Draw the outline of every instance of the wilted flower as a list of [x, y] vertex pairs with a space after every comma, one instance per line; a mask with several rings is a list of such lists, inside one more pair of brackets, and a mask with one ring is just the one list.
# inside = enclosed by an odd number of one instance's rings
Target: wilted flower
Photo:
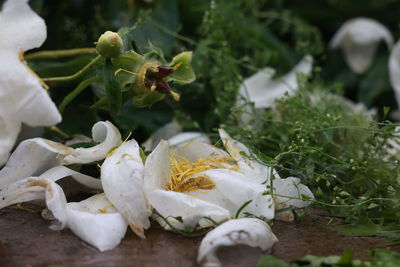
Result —
[[56, 182], [61, 179], [69, 176], [86, 187], [96, 190], [102, 189], [100, 180], [80, 173], [62, 165], [81, 164], [94, 162], [104, 159], [110, 151], [121, 143], [121, 136], [118, 130], [109, 122], [98, 122], [92, 128], [93, 140], [99, 144], [89, 148], [73, 148], [46, 139], [36, 138], [23, 141], [14, 151], [6, 165], [0, 172], [0, 208], [21, 202], [39, 199], [45, 199], [47, 208], [51, 211], [51, 217], [57, 221], [57, 226], [52, 228], [57, 230], [69, 228], [82, 239], [101, 250], [111, 249], [118, 245], [125, 234], [127, 228], [127, 224], [124, 218], [114, 207], [102, 193], [77, 203], [67, 203], [63, 190]]
[[393, 39], [391, 34], [387, 28], [377, 21], [369, 18], [359, 17], [350, 20], [344, 23], [341, 27], [335, 34], [330, 43], [331, 48], [336, 48], [341, 47], [344, 51], [346, 61], [353, 72], [360, 74], [365, 73], [371, 65], [375, 55], [376, 50], [380, 41], [384, 40], [390, 49], [393, 44]]
[[[249, 158], [253, 155], [244, 145], [234, 140], [221, 129], [220, 135], [224, 145], [229, 153], [210, 145], [196, 141], [192, 141], [181, 147], [171, 150], [167, 141], [162, 141], [148, 157], [145, 164], [144, 177], [144, 188], [148, 199], [150, 203], [160, 216], [155, 218], [167, 229], [174, 228], [181, 229], [212, 226], [214, 222], [221, 222], [239, 216], [253, 215], [270, 221], [274, 216], [274, 203], [273, 192], [284, 197], [302, 198], [304, 194], [313, 199], [312, 193], [303, 185], [289, 183], [283, 186], [271, 187], [275, 180], [280, 181], [279, 176], [273, 178], [274, 170]], [[300, 200], [303, 208], [307, 202]], [[275, 198], [277, 205], [281, 199]]]
[[25, 63], [23, 57], [23, 53], [28, 50], [35, 48], [40, 47], [46, 38], [46, 25], [42, 18], [32, 11], [26, 0], [9, 0], [4, 3], [0, 16], [0, 55], [2, 62], [0, 66], [0, 148], [0, 166], [5, 163], [20, 131], [21, 123], [25, 123], [31, 126], [50, 126], [56, 124], [61, 121], [61, 116], [49, 96], [40, 80], [37, 76]]
[[246, 245], [253, 247], [259, 247], [263, 252], [267, 252], [278, 240], [271, 230], [269, 225], [263, 221], [255, 218], [243, 218], [239, 219], [231, 220], [222, 224], [208, 233], [203, 239], [200, 245], [197, 260], [198, 263], [204, 266], [213, 266], [215, 267], [222, 266], [217, 256], [218, 249], [223, 246]]

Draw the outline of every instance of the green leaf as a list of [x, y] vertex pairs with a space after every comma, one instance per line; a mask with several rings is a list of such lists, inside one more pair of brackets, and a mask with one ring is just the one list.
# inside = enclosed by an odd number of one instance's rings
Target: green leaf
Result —
[[110, 59], [106, 59], [103, 70], [104, 76], [105, 90], [108, 106], [111, 113], [118, 113], [121, 107], [122, 103], [122, 93], [118, 79], [115, 74], [114, 66], [113, 65], [111, 60]]
[[257, 263], [257, 267], [290, 267], [291, 265], [282, 260], [281, 260], [270, 255], [262, 255], [259, 259]]
[[165, 96], [165, 94], [161, 94], [156, 92], [152, 92], [148, 91], [150, 92], [145, 92], [139, 95], [134, 96], [133, 101], [134, 105], [137, 107], [142, 108], [149, 107], [163, 99]]
[[182, 84], [190, 83], [194, 81], [196, 77], [194, 72], [190, 65], [192, 60], [192, 52], [182, 52], [174, 57], [169, 65], [173, 67], [176, 67], [176, 69], [169, 77], [168, 75], [169, 80], [173, 81], [177, 83]]
[[115, 68], [118, 72], [117, 76], [118, 76], [120, 83], [122, 91], [130, 90], [137, 77], [136, 75], [141, 67], [145, 62], [145, 58], [139, 54], [133, 51], [128, 51], [116, 58], [112, 59], [112, 62]]

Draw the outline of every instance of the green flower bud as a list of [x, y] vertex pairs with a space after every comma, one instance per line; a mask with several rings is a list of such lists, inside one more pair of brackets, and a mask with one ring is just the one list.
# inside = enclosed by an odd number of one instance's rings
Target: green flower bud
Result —
[[110, 31], [106, 31], [105, 33], [100, 36], [96, 45], [96, 48], [99, 54], [106, 58], [113, 58], [118, 56], [122, 53], [123, 43], [122, 39], [121, 38], [118, 33]]

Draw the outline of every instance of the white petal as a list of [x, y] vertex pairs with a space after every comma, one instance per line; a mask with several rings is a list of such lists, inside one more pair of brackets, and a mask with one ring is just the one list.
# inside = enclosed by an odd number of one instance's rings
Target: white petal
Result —
[[122, 216], [105, 197], [104, 194], [97, 195], [86, 200], [76, 203], [67, 203], [63, 190], [55, 181], [61, 179], [65, 174], [65, 170], [59, 169], [60, 170], [42, 175], [49, 178], [35, 177], [30, 177], [17, 182], [11, 185], [6, 189], [0, 192], [0, 209], [16, 203], [39, 199], [45, 199], [47, 207], [51, 212], [54, 218], [61, 224], [59, 230], [68, 227], [77, 235], [82, 239], [102, 251], [114, 248], [118, 245], [125, 234], [127, 228], [127, 224]]
[[[314, 196], [310, 189], [306, 186], [302, 184], [300, 179], [295, 177], [288, 177], [284, 179], [279, 178], [275, 178], [273, 181], [274, 193], [278, 195], [275, 199], [276, 204], [285, 207], [293, 206], [299, 208], [303, 208], [309, 205], [311, 201], [303, 200], [305, 196], [307, 198], [313, 201]], [[298, 199], [292, 199], [296, 197]]]
[[66, 207], [66, 214], [69, 228], [83, 240], [102, 251], [113, 249], [120, 243], [126, 232], [127, 228], [127, 223], [123, 217], [112, 205], [107, 199], [104, 194], [99, 194], [80, 202], [68, 203]]
[[171, 180], [171, 171], [169, 155], [169, 145], [167, 141], [161, 140], [158, 145], [153, 151], [147, 158], [145, 163], [144, 172], [144, 188], [146, 192], [150, 192], [156, 189], [164, 189], [169, 181]]
[[250, 218], [243, 218], [241, 219], [231, 220], [222, 224], [215, 229], [211, 231], [205, 236], [200, 245], [197, 260], [198, 263], [204, 266], [222, 266], [217, 256], [217, 250], [222, 246], [232, 246], [242, 244], [254, 247], [258, 247], [264, 251], [269, 250], [278, 240], [271, 230], [268, 224], [258, 219]]
[[[17, 139], [19, 131], [20, 131], [21, 123], [8, 113], [2, 111], [3, 108], [0, 105], [0, 163], [0, 168], [6, 163], [10, 155], [10, 153]], [[1, 185], [1, 179], [0, 182]]]
[[243, 173], [249, 178], [251, 178], [260, 183], [267, 181], [268, 182], [272, 173], [275, 172], [273, 169], [261, 164], [255, 160], [250, 159], [255, 158], [255, 154], [254, 156], [247, 147], [240, 142], [230, 137], [223, 129], [219, 129], [220, 137], [226, 149], [229, 153], [236, 161], [239, 167], [238, 171]]
[[18, 180], [31, 176], [37, 176], [54, 167], [60, 165], [58, 155], [61, 153], [72, 153], [72, 148], [63, 147], [63, 145], [40, 138], [35, 138], [21, 142], [12, 154], [7, 163], [0, 171], [0, 189]]
[[108, 121], [100, 121], [95, 124], [92, 129], [92, 136], [94, 141], [100, 144], [90, 148], [80, 148], [74, 149], [73, 153], [69, 155], [65, 156], [64, 160], [66, 164], [81, 163], [88, 163], [104, 159], [111, 150], [116, 147], [122, 142], [120, 133], [118, 129], [114, 125]]
[[273, 106], [275, 101], [280, 98], [283, 97], [286, 92], [291, 94], [297, 90], [298, 88], [297, 76], [299, 73], [308, 74], [312, 71], [313, 58], [310, 56], [305, 56], [290, 72], [283, 76], [275, 80], [267, 79], [272, 74], [265, 74], [265, 69], [259, 72], [247, 79], [245, 81], [241, 88], [240, 95], [249, 101], [254, 103], [255, 108], [269, 108]]
[[362, 74], [366, 72], [370, 67], [375, 56], [375, 54], [378, 44], [377, 42], [373, 42], [369, 44], [360, 45], [346, 41], [343, 45], [345, 56], [346, 61], [352, 71], [358, 74]]
[[196, 140], [189, 142], [184, 145], [177, 148], [172, 151], [173, 154], [178, 157], [182, 157], [188, 159], [189, 161], [194, 162], [202, 158], [228, 157], [229, 155], [224, 151], [211, 145], [201, 142], [199, 140]]
[[171, 147], [180, 147], [185, 145], [186, 144], [195, 140], [202, 143], [211, 144], [211, 141], [206, 135], [199, 132], [185, 132], [178, 134], [168, 139], [168, 141]]
[[145, 149], [147, 151], [152, 151], [158, 144], [161, 140], [167, 140], [182, 131], [182, 127], [175, 120], [165, 125], [152, 134], [142, 145]]
[[143, 188], [143, 164], [139, 152], [139, 146], [134, 139], [123, 144], [109, 157], [105, 160], [101, 168], [101, 180], [105, 194], [110, 201], [127, 220], [131, 228], [139, 237], [144, 238], [144, 229], [149, 228], [150, 224], [149, 218], [152, 212], [151, 208], [146, 199]]
[[398, 108], [400, 108], [400, 41], [398, 41], [393, 48], [390, 55], [389, 61], [389, 65], [390, 83], [394, 90], [396, 99], [397, 101]]
[[[221, 222], [230, 218], [230, 212], [222, 207], [213, 204], [187, 195], [182, 193], [162, 190], [152, 190], [147, 196], [152, 206], [174, 227], [178, 229], [194, 228], [199, 223], [200, 228], [213, 226], [213, 223], [204, 217], [208, 217], [217, 222]], [[165, 229], [170, 230], [171, 228], [160, 219], [157, 219]], [[173, 217], [179, 217], [184, 221], [182, 223]]]
[[375, 20], [369, 18], [359, 17], [360, 18], [355, 18], [345, 22], [335, 34], [331, 41], [330, 45], [332, 48], [336, 48], [342, 45], [346, 41], [350, 41], [358, 45], [366, 45], [372, 43], [378, 42], [383, 39], [387, 44], [390, 49], [393, 44], [393, 38], [391, 34], [387, 28], [382, 24]]
[[39, 81], [27, 68], [20, 60], [17, 53], [11, 50], [1, 50], [0, 55], [2, 62], [6, 62], [6, 64], [0, 64], [0, 71], [1, 76], [0, 83], [0, 104], [6, 106], [8, 110], [15, 112], [15, 118], [31, 126], [51, 126], [61, 121], [61, 116], [57, 108], [46, 91], [42, 86]]
[[246, 177], [242, 174], [238, 172], [225, 169], [213, 169], [199, 173], [199, 175], [206, 176], [210, 178], [215, 183], [215, 187], [209, 190], [200, 190], [192, 191], [187, 194], [222, 207], [228, 209], [230, 212], [233, 218], [239, 210], [246, 202], [251, 201], [243, 209], [240, 214], [240, 218], [246, 215], [246, 213], [269, 220], [274, 219], [274, 203], [271, 194], [267, 194], [266, 186]]
[[28, 0], [9, 0], [4, 3], [0, 16], [0, 46], [15, 49], [18, 51], [24, 51], [39, 47], [43, 44], [47, 35], [45, 21], [35, 13], [28, 5]]

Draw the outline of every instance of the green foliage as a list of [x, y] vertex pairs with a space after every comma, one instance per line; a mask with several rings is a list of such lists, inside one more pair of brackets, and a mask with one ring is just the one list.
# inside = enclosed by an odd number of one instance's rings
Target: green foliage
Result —
[[298, 267], [300, 266], [309, 267], [375, 267], [385, 266], [386, 267], [392, 267], [399, 266], [400, 262], [400, 254], [396, 252], [385, 250], [379, 249], [375, 249], [370, 252], [369, 259], [368, 261], [364, 261], [353, 259], [352, 250], [345, 250], [341, 256], [335, 256], [321, 257], [310, 255], [308, 255], [300, 259], [294, 260], [293, 262], [289, 263], [269, 255], [264, 255], [260, 257], [256, 267]]
[[[376, 228], [371, 235], [383, 235], [398, 241], [400, 230], [396, 225], [400, 218], [399, 208], [400, 202], [399, 194], [400, 186], [398, 179], [400, 171], [397, 159], [389, 155], [387, 141], [393, 138], [393, 132], [395, 125], [388, 122], [378, 123], [364, 107], [354, 104], [342, 97], [321, 89], [319, 83], [307, 84], [295, 95], [291, 97], [286, 97], [276, 103], [276, 108], [256, 115], [250, 126], [237, 129], [237, 117], [233, 116], [231, 120], [227, 125], [231, 133], [235, 132], [240, 139], [258, 151], [259, 158], [269, 165], [273, 166], [284, 176], [294, 176], [301, 177], [312, 189], [321, 207], [329, 210], [333, 216], [343, 217], [347, 222], [355, 223], [357, 227], [366, 227], [360, 220], [366, 215]], [[240, 116], [242, 109], [238, 109], [236, 115]], [[391, 229], [391, 234], [383, 233]], [[358, 232], [363, 235], [367, 232]]]

